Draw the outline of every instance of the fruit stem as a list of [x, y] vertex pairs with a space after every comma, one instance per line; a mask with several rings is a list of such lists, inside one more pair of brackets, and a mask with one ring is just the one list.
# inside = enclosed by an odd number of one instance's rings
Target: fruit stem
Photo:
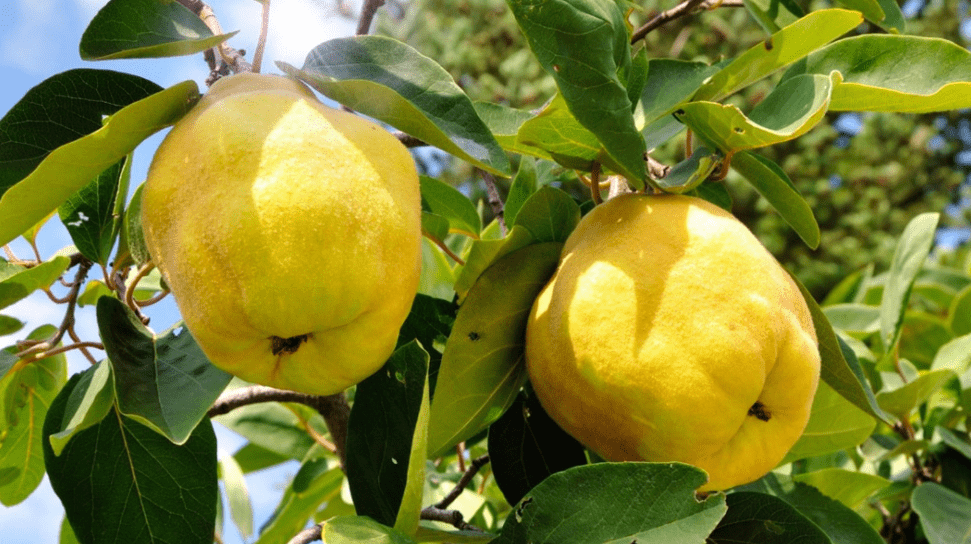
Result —
[[590, 183], [589, 185], [594, 203], [598, 205], [602, 203], [603, 201], [600, 191], [600, 175], [601, 167], [600, 163], [595, 161], [592, 166], [591, 170]]
[[253, 73], [260, 73], [262, 60], [266, 41], [267, 40], [269, 19], [270, 0], [261, 0], [262, 6], [262, 16], [261, 29], [255, 53], [253, 58], [252, 69]]

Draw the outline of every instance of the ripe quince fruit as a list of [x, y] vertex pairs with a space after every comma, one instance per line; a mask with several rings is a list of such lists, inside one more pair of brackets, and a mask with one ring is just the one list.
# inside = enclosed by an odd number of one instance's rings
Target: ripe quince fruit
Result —
[[380, 126], [352, 114], [324, 106], [304, 84], [280, 76], [241, 74], [220, 80], [168, 134], [153, 159], [143, 191], [142, 222], [147, 247], [174, 296], [185, 323], [203, 351], [216, 366], [251, 382], [320, 395], [337, 393], [379, 370], [394, 349], [399, 331], [416, 294], [420, 273], [421, 209], [418, 178], [412, 156], [400, 142]]
[[685, 462], [706, 470], [710, 479], [699, 491], [719, 490], [754, 481], [775, 467], [799, 438], [807, 424], [820, 373], [820, 357], [810, 312], [794, 281], [746, 227], [725, 210], [700, 199], [683, 196], [623, 195], [591, 210], [565, 243], [558, 269], [534, 303], [527, 327], [526, 360], [531, 383], [542, 405], [562, 428], [603, 458], [613, 461]]

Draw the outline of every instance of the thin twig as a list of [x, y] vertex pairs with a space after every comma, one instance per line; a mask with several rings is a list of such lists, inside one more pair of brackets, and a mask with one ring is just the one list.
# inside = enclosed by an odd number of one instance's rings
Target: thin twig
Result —
[[504, 218], [504, 205], [496, 187], [496, 182], [493, 175], [481, 169], [477, 169], [484, 180], [487, 190], [489, 203], [496, 218], [499, 223], [502, 236], [506, 236], [507, 230]]
[[591, 191], [592, 200], [596, 204], [601, 204], [603, 201], [600, 191], [600, 163], [595, 161], [592, 167], [589, 187]]
[[485, 454], [471, 461], [469, 466], [451, 492], [439, 502], [434, 505], [435, 508], [443, 510], [447, 508], [462, 492], [469, 484], [482, 467], [490, 462], [489, 454]]
[[150, 298], [143, 301], [135, 301], [141, 309], [142, 308], [155, 304], [165, 298], [171, 292], [168, 290], [163, 290], [158, 293]]
[[[91, 354], [85, 346], [79, 347], [79, 348], [82, 353], [89, 361], [92, 365], [97, 364], [97, 360]], [[68, 333], [71, 338], [74, 342], [79, 344], [82, 342], [80, 338], [77, 334], [73, 327], [68, 327]]]
[[92, 261], [84, 259], [80, 263], [73, 282], [73, 285], [67, 296], [67, 307], [64, 317], [60, 326], [56, 333], [48, 340], [37, 343], [15, 355], [19, 358], [28, 358], [32, 361], [42, 357], [33, 356], [54, 348], [59, 343], [69, 328], [74, 326], [74, 316], [80, 289], [88, 272], [93, 265]]
[[261, 29], [253, 59], [252, 68], [253, 73], [259, 73], [261, 69], [261, 65], [268, 33], [270, 0], [260, 0], [263, 6], [262, 13]]
[[151, 272], [155, 267], [153, 263], [150, 261], [143, 265], [138, 270], [135, 277], [131, 280], [131, 286], [124, 295], [124, 299], [126, 304], [139, 318], [144, 324], [148, 324], [148, 318], [142, 314], [134, 299], [134, 293], [139, 282]]
[[465, 265], [465, 261], [457, 255], [449, 248], [445, 242], [436, 238], [431, 236], [423, 230], [422, 233], [427, 238], [444, 252], [454, 261], [460, 265]]
[[366, 35], [369, 33], [372, 22], [378, 9], [385, 4], [385, 0], [366, 0], [363, 5], [361, 14], [356, 31], [356, 35]]
[[435, 506], [428, 506], [421, 511], [420, 515], [420, 519], [441, 522], [449, 524], [461, 530], [480, 532], [484, 532], [479, 528], [465, 522], [463, 514], [457, 510], [444, 510], [440, 509]]
[[306, 529], [305, 529], [293, 537], [287, 544], [307, 544], [322, 539], [322, 524], [316, 524]]
[[631, 39], [632, 44], [644, 38], [651, 32], [675, 19], [696, 13], [713, 9], [720, 7], [744, 7], [743, 0], [687, 0], [668, 10], [659, 13], [633, 33]]
[[427, 143], [415, 137], [405, 133], [398, 131], [392, 133], [405, 147], [410, 148], [420, 147], [427, 146]]

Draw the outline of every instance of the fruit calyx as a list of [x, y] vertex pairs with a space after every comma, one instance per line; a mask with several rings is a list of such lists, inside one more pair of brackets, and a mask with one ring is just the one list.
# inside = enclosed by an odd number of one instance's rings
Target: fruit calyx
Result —
[[278, 336], [274, 336], [270, 337], [271, 343], [271, 350], [273, 355], [288, 354], [294, 353], [299, 349], [300, 345], [308, 340], [310, 335], [308, 334], [304, 334], [288, 338], [282, 338]]
[[748, 411], [748, 415], [753, 416], [762, 421], [766, 422], [771, 419], [771, 415], [766, 408], [760, 401], [756, 401]]

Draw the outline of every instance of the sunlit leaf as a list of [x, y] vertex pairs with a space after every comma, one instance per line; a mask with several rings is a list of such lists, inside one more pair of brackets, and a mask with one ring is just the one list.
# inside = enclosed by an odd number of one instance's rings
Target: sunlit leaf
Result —
[[478, 237], [481, 226], [481, 220], [475, 207], [469, 198], [453, 187], [436, 179], [426, 176], [420, 176], [420, 185], [423, 210], [443, 218], [448, 222], [449, 230], [473, 237]]
[[250, 499], [242, 469], [233, 456], [222, 456], [218, 462], [218, 468], [219, 478], [224, 482], [230, 515], [243, 540], [247, 540], [253, 533], [253, 513]]
[[876, 420], [838, 393], [825, 382], [821, 382], [814, 398], [810, 419], [802, 435], [780, 464], [785, 464], [798, 459], [826, 454], [854, 447], [865, 441], [876, 428]]
[[818, 489], [825, 495], [844, 504], [848, 507], [855, 509], [864, 504], [867, 498], [875, 492], [888, 486], [890, 481], [879, 476], [840, 468], [828, 468], [816, 471], [792, 476], [794, 481], [805, 483]]
[[934, 482], [926, 482], [916, 488], [911, 497], [911, 503], [915, 512], [920, 516], [921, 526], [930, 544], [971, 544], [971, 516], [967, 516], [971, 509], [971, 500]]
[[71, 260], [67, 257], [59, 256], [30, 268], [24, 268], [19, 266], [11, 265], [5, 261], [0, 260], [0, 308], [5, 308], [25, 298], [38, 289], [47, 288], [60, 277], [70, 264]]
[[321, 538], [324, 544], [357, 544], [363, 542], [370, 544], [415, 544], [416, 541], [404, 534], [390, 527], [381, 524], [365, 516], [348, 516], [332, 519], [322, 525]]
[[812, 210], [796, 189], [784, 171], [776, 164], [762, 156], [747, 152], [739, 152], [734, 155], [731, 166], [762, 195], [810, 248], [816, 248], [820, 240], [820, 230]]
[[49, 439], [52, 451], [56, 455], [60, 455], [64, 448], [72, 437], [77, 433], [101, 422], [113, 407], [115, 398], [111, 365], [104, 360], [96, 365], [89, 368], [80, 374], [80, 379], [71, 392], [66, 402], [63, 419], [63, 427], [50, 435]]
[[902, 419], [907, 419], [915, 408], [924, 402], [937, 391], [949, 380], [957, 376], [951, 369], [942, 369], [923, 373], [915, 380], [895, 390], [877, 393], [877, 401], [884, 410]]

